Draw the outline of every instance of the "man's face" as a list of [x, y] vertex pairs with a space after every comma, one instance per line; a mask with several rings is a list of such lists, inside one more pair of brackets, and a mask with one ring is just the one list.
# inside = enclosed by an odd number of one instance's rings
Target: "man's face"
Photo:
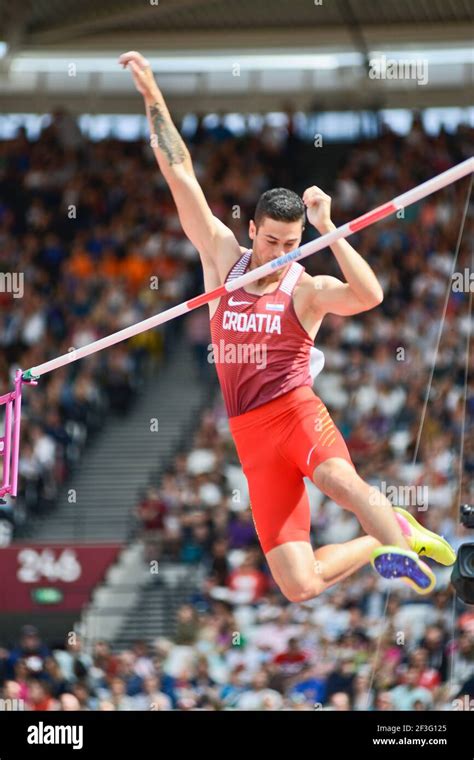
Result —
[[419, 679], [419, 670], [413, 667], [409, 667], [406, 672], [405, 680], [407, 685], [414, 688], [417, 684]]
[[[260, 266], [289, 252], [299, 246], [304, 228], [302, 220], [294, 222], [286, 222], [274, 220], [268, 217], [264, 217], [257, 231], [255, 223], [251, 220], [249, 226], [249, 236], [253, 243], [253, 258], [256, 266]], [[269, 280], [273, 279], [277, 280], [281, 277], [284, 270], [283, 268], [268, 277]]]

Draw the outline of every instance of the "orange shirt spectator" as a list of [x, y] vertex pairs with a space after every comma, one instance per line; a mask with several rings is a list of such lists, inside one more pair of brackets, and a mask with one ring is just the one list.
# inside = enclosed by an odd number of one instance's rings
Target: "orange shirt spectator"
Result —
[[121, 273], [125, 276], [127, 285], [131, 293], [137, 293], [139, 289], [149, 284], [150, 271], [150, 263], [137, 252], [133, 251], [127, 256], [122, 263], [121, 269]]
[[118, 277], [120, 273], [120, 264], [114, 251], [112, 250], [107, 250], [100, 261], [98, 267], [99, 274], [109, 281]]
[[86, 279], [90, 277], [94, 274], [95, 268], [90, 256], [82, 249], [75, 249], [68, 263], [68, 272], [79, 279]]

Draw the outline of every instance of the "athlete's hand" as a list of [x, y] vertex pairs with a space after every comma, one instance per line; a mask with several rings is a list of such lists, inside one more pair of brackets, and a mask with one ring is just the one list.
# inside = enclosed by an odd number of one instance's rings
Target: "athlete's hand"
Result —
[[142, 94], [144, 98], [149, 98], [153, 99], [158, 89], [149, 62], [139, 53], [135, 51], [131, 51], [120, 55], [119, 62], [124, 68], [128, 67], [131, 72], [137, 90]]
[[316, 186], [311, 186], [305, 190], [302, 199], [306, 206], [307, 210], [307, 217], [309, 222], [322, 234], [326, 233], [332, 228], [331, 215], [331, 197], [324, 193], [321, 189]]

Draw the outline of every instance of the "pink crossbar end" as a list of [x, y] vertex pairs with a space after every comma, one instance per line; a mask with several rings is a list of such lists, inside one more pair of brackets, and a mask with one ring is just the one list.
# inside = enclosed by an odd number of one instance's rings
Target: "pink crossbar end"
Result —
[[17, 370], [15, 377], [15, 386], [14, 390], [0, 397], [0, 406], [5, 405], [5, 414], [3, 435], [0, 439], [0, 460], [2, 460], [3, 468], [2, 481], [0, 487], [0, 497], [8, 494], [14, 497], [17, 497], [19, 452], [20, 436], [21, 410], [22, 370]]
[[393, 202], [389, 202], [361, 216], [349, 223], [349, 225], [351, 232], [356, 232], [382, 219], [398, 210], [397, 206]]

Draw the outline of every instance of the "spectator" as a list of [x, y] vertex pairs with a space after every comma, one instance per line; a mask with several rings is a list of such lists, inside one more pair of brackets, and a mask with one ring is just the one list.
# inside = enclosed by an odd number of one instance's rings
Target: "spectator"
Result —
[[92, 657], [83, 650], [83, 643], [82, 639], [77, 633], [73, 633], [73, 636], [69, 635], [67, 639], [65, 649], [56, 649], [53, 653], [56, 660], [65, 678], [68, 683], [73, 683], [80, 679], [85, 679], [92, 664]]
[[302, 670], [295, 680], [291, 693], [302, 695], [308, 703], [314, 706], [322, 706], [326, 699], [325, 684], [325, 680], [321, 674], [321, 670], [319, 666], [311, 667], [309, 663]]
[[40, 674], [39, 679], [47, 685], [52, 696], [56, 699], [62, 694], [69, 690], [70, 685], [65, 678], [57, 661], [53, 656], [47, 656], [44, 661], [44, 668], [43, 673]]
[[286, 675], [299, 675], [303, 670], [305, 665], [308, 661], [308, 655], [301, 648], [297, 638], [292, 637], [289, 639], [287, 649], [276, 656], [273, 661], [284, 673]]
[[377, 695], [375, 699], [375, 711], [385, 711], [390, 712], [394, 709], [392, 696], [390, 692], [384, 691], [380, 691]]
[[329, 709], [336, 711], [349, 711], [351, 708], [350, 699], [349, 695], [345, 692], [337, 692], [332, 694], [329, 700]]
[[164, 693], [160, 688], [160, 680], [155, 676], [148, 676], [143, 679], [142, 692], [133, 697], [135, 710], [142, 710], [165, 711], [172, 709], [172, 701], [169, 696]]
[[193, 644], [196, 639], [198, 631], [198, 622], [196, 613], [191, 605], [183, 605], [178, 612], [178, 619], [177, 628], [174, 640], [176, 644]]
[[228, 531], [229, 545], [231, 549], [245, 549], [257, 543], [257, 538], [250, 508], [242, 511], [237, 512], [229, 524]]
[[80, 711], [81, 707], [79, 702], [77, 698], [72, 694], [65, 692], [59, 696], [59, 711]]
[[160, 556], [164, 529], [164, 519], [167, 511], [165, 503], [160, 497], [159, 490], [154, 487], [149, 487], [143, 498], [139, 504], [135, 513], [142, 526], [142, 537], [145, 549], [145, 560], [147, 563], [158, 560]]
[[57, 710], [60, 704], [52, 697], [49, 685], [37, 679], [30, 679], [28, 697], [26, 701], [27, 709], [34, 711], [50, 711]]
[[123, 678], [119, 677], [113, 677], [110, 681], [108, 702], [109, 700], [112, 704], [115, 711], [126, 711], [133, 710], [134, 704], [132, 697], [127, 696], [126, 691], [126, 684]]
[[243, 603], [254, 603], [262, 599], [268, 588], [268, 580], [266, 575], [259, 569], [255, 557], [248, 551], [240, 566], [231, 572], [229, 576], [228, 583], [229, 588], [233, 593], [233, 598]]
[[406, 671], [403, 683], [397, 686], [390, 691], [391, 696], [395, 710], [411, 710], [415, 709], [415, 703], [420, 702], [430, 708], [433, 702], [433, 700], [429, 690], [424, 687], [417, 685], [420, 679], [420, 672], [418, 668], [411, 666]]
[[40, 673], [44, 668], [44, 663], [45, 659], [50, 653], [48, 647], [41, 642], [38, 629], [32, 625], [26, 625], [21, 629], [21, 633], [19, 645], [12, 650], [6, 664], [7, 676], [14, 678], [15, 674], [15, 667], [18, 661], [22, 660], [28, 669], [34, 673]]
[[261, 671], [254, 676], [251, 685], [252, 689], [245, 692], [237, 699], [237, 709], [242, 710], [276, 710], [282, 707], [283, 701], [281, 695], [276, 691], [268, 688], [268, 677], [264, 671]]

